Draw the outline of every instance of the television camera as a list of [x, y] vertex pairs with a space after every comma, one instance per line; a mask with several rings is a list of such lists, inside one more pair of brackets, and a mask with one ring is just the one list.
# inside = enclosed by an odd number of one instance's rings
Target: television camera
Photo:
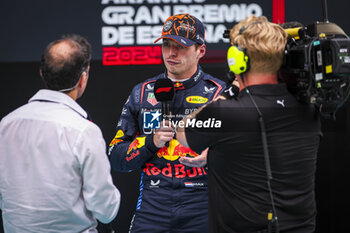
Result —
[[314, 104], [323, 116], [334, 116], [335, 112], [344, 104], [348, 97], [350, 92], [350, 39], [338, 25], [327, 21], [325, 22], [317, 22], [305, 27], [289, 28], [285, 29], [288, 34], [288, 39], [285, 51], [284, 62], [280, 71], [280, 76], [282, 80], [286, 82], [289, 89], [302, 102]]
[[[346, 101], [350, 93], [350, 40], [346, 33], [337, 25], [328, 21], [327, 4], [327, 0], [322, 0], [323, 8], [324, 22], [315, 22], [308, 26], [297, 26], [287, 23], [281, 25], [288, 34], [288, 38], [285, 51], [284, 61], [279, 73], [280, 79], [286, 83], [290, 92], [294, 94], [299, 101], [314, 104], [319, 110], [322, 116], [327, 117], [335, 117], [336, 112]], [[226, 30], [223, 35], [224, 38], [229, 38], [230, 30]]]

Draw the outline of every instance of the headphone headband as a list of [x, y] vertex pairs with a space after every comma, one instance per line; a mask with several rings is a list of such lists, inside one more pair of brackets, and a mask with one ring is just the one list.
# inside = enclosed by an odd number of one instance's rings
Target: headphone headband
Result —
[[241, 35], [245, 30], [251, 26], [257, 24], [265, 22], [261, 20], [259, 20], [254, 22], [250, 24], [249, 24], [246, 26], [242, 26], [239, 30], [239, 34]]

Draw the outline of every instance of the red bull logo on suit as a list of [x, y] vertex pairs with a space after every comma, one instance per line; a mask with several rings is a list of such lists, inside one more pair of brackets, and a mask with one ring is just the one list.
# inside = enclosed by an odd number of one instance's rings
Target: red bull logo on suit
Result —
[[159, 158], [163, 158], [170, 161], [174, 161], [181, 157], [184, 157], [189, 156], [194, 157], [198, 156], [198, 154], [189, 148], [187, 147], [182, 146], [176, 139], [174, 139], [169, 142], [169, 147], [165, 147], [165, 146], [161, 148], [157, 151], [157, 155]]
[[136, 137], [131, 143], [129, 146], [127, 153], [128, 154], [130, 154], [131, 151], [136, 150], [144, 146], [145, 145], [145, 141], [146, 137]]
[[112, 146], [122, 141], [124, 140], [120, 139], [121, 138], [124, 136], [124, 132], [122, 130], [118, 130], [118, 131], [115, 136], [111, 142], [109, 146]]
[[[159, 168], [154, 164], [152, 163], [145, 163], [146, 167], [143, 170], [144, 174], [148, 176], [153, 176], [162, 175], [170, 178], [174, 177], [175, 178], [181, 178], [190, 177], [190, 178], [194, 177], [208, 175], [203, 167], [192, 167], [188, 169], [182, 164], [176, 164], [172, 166], [170, 163], [167, 163], [165, 167]], [[198, 184], [194, 186], [199, 186]]]

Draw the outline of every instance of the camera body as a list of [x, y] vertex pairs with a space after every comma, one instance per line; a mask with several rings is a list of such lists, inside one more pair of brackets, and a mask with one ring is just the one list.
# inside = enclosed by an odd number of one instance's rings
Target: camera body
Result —
[[285, 29], [289, 36], [286, 46], [284, 60], [283, 64], [280, 70], [280, 77], [287, 85], [290, 91], [302, 102], [314, 104], [322, 114], [327, 116], [334, 115], [347, 99], [350, 92], [350, 40], [340, 27], [333, 23], [325, 22], [317, 22], [305, 27]]

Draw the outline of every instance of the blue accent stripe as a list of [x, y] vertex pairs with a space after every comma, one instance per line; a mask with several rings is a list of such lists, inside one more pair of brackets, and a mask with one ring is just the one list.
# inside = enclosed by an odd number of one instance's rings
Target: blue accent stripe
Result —
[[143, 192], [143, 188], [144, 184], [143, 181], [144, 171], [143, 173], [142, 171], [141, 176], [139, 187], [139, 191], [140, 191], [137, 203], [136, 210], [139, 210], [141, 208], [142, 198]]

